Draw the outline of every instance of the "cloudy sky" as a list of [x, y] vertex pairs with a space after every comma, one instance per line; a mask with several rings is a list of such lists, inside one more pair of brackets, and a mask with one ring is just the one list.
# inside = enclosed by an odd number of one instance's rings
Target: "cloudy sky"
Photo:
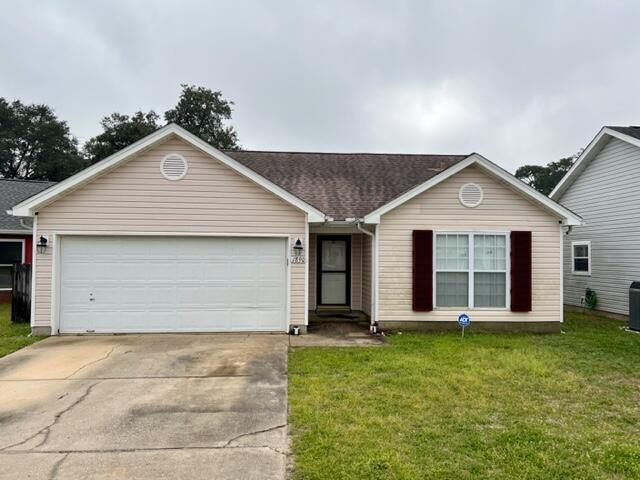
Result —
[[640, 124], [640, 48], [638, 24], [640, 5], [639, 1], [390, 1], [161, 1], [4, 1], [0, 18], [0, 97], [49, 104], [82, 141], [100, 132], [99, 119], [112, 112], [131, 113], [139, 109], [162, 112], [176, 103], [181, 83], [191, 83], [222, 91], [225, 97], [235, 102], [234, 120], [243, 148], [281, 150], [452, 153], [479, 152], [512, 171], [524, 163], [542, 164], [572, 154], [587, 143], [603, 124]]

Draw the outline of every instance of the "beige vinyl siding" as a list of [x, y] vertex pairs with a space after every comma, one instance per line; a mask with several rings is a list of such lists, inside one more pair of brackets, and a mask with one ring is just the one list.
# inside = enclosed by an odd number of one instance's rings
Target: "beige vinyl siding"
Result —
[[[640, 190], [638, 186], [640, 179], [640, 148], [613, 137], [591, 161], [559, 199], [561, 203], [583, 217], [586, 224], [574, 227], [564, 238], [564, 260], [565, 266], [564, 289], [564, 302], [569, 305], [580, 306], [586, 288], [594, 289], [598, 299], [598, 309], [628, 316], [629, 288], [632, 281], [640, 280]], [[574, 274], [572, 270], [571, 243], [577, 241], [591, 241], [591, 275]]]
[[[150, 233], [154, 232], [212, 234], [286, 235], [292, 240], [305, 238], [305, 214], [208, 155], [174, 136], [131, 159], [125, 164], [107, 173], [40, 210], [37, 221], [38, 235], [49, 235], [51, 247], [46, 254], [37, 256], [36, 284], [35, 326], [49, 326], [51, 311], [51, 276], [53, 252], [53, 234], [74, 231], [91, 232]], [[304, 287], [304, 264], [293, 264], [290, 268], [290, 323], [303, 324], [305, 316]], [[162, 176], [159, 169], [161, 158], [170, 153], [179, 153], [188, 161], [188, 174], [181, 181], [169, 181]]]
[[371, 290], [372, 268], [372, 237], [363, 234], [362, 245], [362, 311], [371, 316]]
[[[431, 312], [413, 312], [412, 307], [412, 231], [420, 229], [447, 231], [501, 231], [524, 230], [532, 231], [532, 312], [516, 313], [506, 309], [463, 309], [472, 313], [472, 321], [561, 321], [560, 234], [559, 220], [494, 178], [487, 175], [477, 167], [472, 166], [384, 215], [379, 226], [379, 316], [381, 321], [455, 321], [459, 311], [454, 309], [436, 309]], [[484, 199], [480, 206], [470, 209], [461, 205], [458, 199], [459, 188], [467, 182], [477, 183], [484, 189]]]

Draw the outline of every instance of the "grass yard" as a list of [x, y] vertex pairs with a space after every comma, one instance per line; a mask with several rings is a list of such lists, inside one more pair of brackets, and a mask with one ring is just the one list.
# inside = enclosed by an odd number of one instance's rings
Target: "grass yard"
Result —
[[11, 306], [8, 304], [0, 304], [0, 358], [33, 343], [41, 339], [43, 337], [29, 337], [30, 327], [29, 323], [21, 324], [11, 324]]
[[573, 479], [609, 479], [640, 478], [640, 335], [620, 331], [621, 322], [579, 313], [567, 313], [563, 335], [492, 334], [466, 333], [464, 340], [453, 334], [406, 334], [389, 336], [390, 346], [381, 348], [298, 348], [289, 355], [289, 398], [295, 460], [294, 479]]

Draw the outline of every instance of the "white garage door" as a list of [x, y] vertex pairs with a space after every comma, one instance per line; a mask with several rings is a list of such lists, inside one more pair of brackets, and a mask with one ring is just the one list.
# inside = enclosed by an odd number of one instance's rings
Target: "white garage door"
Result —
[[261, 238], [75, 237], [69, 236], [61, 240], [59, 330], [63, 333], [94, 332], [186, 332], [286, 331], [286, 272], [284, 239]]

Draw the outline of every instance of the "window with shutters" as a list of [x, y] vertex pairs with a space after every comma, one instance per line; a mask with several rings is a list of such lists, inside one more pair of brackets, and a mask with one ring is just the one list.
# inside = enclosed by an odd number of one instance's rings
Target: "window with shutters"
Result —
[[437, 232], [435, 250], [435, 307], [467, 308], [507, 308], [508, 304], [509, 267], [508, 234], [499, 232], [467, 233], [457, 232]]
[[591, 250], [590, 241], [574, 241], [572, 244], [572, 273], [578, 275], [591, 275]]

